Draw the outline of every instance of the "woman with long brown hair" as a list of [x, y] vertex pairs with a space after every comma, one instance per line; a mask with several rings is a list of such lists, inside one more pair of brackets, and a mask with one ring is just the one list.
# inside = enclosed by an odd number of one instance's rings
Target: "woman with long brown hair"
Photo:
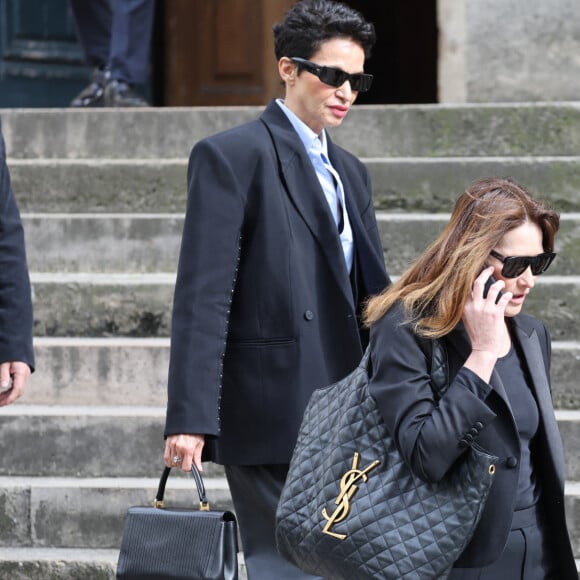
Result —
[[[551, 400], [549, 376], [551, 353], [550, 335], [542, 322], [520, 312], [528, 295], [554, 258], [554, 239], [559, 226], [559, 215], [510, 180], [493, 178], [478, 181], [459, 196], [447, 227], [425, 253], [392, 285], [368, 303], [365, 318], [371, 329], [372, 393], [390, 430], [410, 468], [425, 481], [440, 481], [474, 442], [500, 458], [490, 494], [476, 531], [448, 577], [453, 580], [537, 580], [549, 578], [565, 580], [578, 578], [565, 520], [564, 505], [564, 461], [563, 450]], [[441, 340], [448, 357], [450, 386], [438, 402], [429, 386], [432, 339]]]

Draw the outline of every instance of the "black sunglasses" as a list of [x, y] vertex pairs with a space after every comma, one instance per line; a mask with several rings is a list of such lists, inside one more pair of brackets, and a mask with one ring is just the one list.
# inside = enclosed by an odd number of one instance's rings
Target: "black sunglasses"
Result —
[[373, 79], [373, 75], [361, 73], [350, 74], [338, 68], [329, 67], [318, 65], [308, 60], [298, 57], [290, 57], [291, 60], [298, 63], [299, 67], [304, 69], [314, 75], [318, 77], [320, 81], [326, 84], [337, 88], [342, 86], [348, 80], [353, 91], [361, 92], [365, 92], [369, 90], [372, 84]]
[[532, 275], [540, 275], [546, 271], [556, 256], [556, 253], [548, 252], [531, 257], [527, 256], [515, 256], [505, 257], [493, 250], [489, 253], [502, 262], [503, 266], [501, 273], [504, 278], [515, 278], [523, 274], [528, 267], [531, 267]]

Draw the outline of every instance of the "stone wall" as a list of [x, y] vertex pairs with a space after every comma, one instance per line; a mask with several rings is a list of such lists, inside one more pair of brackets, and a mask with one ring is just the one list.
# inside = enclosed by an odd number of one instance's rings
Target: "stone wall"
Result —
[[439, 103], [480, 102], [563, 101], [578, 100], [580, 96], [580, 2], [576, 0], [438, 0], [439, 52]]

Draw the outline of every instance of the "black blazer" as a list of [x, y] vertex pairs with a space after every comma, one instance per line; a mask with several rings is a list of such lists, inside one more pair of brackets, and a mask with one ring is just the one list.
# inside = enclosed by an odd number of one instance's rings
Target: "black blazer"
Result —
[[[268, 464], [289, 462], [304, 410], [313, 390], [331, 383], [349, 373], [360, 361], [362, 349], [357, 310], [335, 223], [304, 146], [280, 107], [273, 101], [259, 119], [200, 141], [192, 150], [188, 173], [188, 200], [173, 308], [166, 434], [199, 433], [208, 435], [204, 458], [226, 464]], [[368, 174], [362, 162], [328, 140], [329, 158], [343, 181], [356, 250], [357, 293], [360, 301], [382, 289], [388, 282], [371, 196]]]
[[[500, 458], [494, 481], [480, 522], [471, 541], [456, 564], [460, 567], [477, 567], [489, 565], [500, 557], [510, 530], [519, 473], [520, 445], [518, 434], [504, 386], [495, 370], [488, 385], [463, 365], [471, 350], [469, 338], [461, 323], [444, 340], [448, 356], [451, 384], [439, 404], [435, 403], [430, 385], [431, 341], [417, 337], [403, 320], [402, 307], [397, 305], [371, 328], [371, 359], [373, 368], [370, 390], [377, 401], [388, 428], [394, 437], [405, 459], [416, 475], [427, 481], [440, 481], [472, 440]], [[522, 353], [532, 379], [531, 387], [539, 406], [540, 426], [535, 463], [542, 490], [541, 500], [549, 517], [549, 532], [559, 553], [560, 579], [578, 578], [566, 525], [564, 509], [564, 454], [552, 404], [549, 378], [551, 347], [549, 333], [541, 321], [522, 314], [510, 320], [512, 335]]]
[[29, 277], [26, 257], [24, 233], [19, 212], [11, 185], [6, 159], [5, 145], [0, 124], [0, 363], [18, 361], [27, 363], [33, 372], [35, 363], [33, 349], [33, 315]]

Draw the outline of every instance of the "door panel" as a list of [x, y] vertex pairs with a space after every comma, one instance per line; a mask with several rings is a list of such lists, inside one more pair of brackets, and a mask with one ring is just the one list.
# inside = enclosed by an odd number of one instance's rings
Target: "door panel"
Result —
[[165, 67], [165, 104], [170, 106], [213, 105], [258, 105], [266, 103], [272, 98], [282, 94], [273, 50], [272, 25], [283, 17], [284, 12], [294, 0], [223, 0], [209, 2], [205, 0], [167, 0], [165, 7], [165, 32], [166, 44]]
[[87, 82], [90, 70], [84, 66], [81, 52], [77, 40], [68, 0], [0, 0], [0, 107], [51, 107], [66, 106], [75, 95]]

